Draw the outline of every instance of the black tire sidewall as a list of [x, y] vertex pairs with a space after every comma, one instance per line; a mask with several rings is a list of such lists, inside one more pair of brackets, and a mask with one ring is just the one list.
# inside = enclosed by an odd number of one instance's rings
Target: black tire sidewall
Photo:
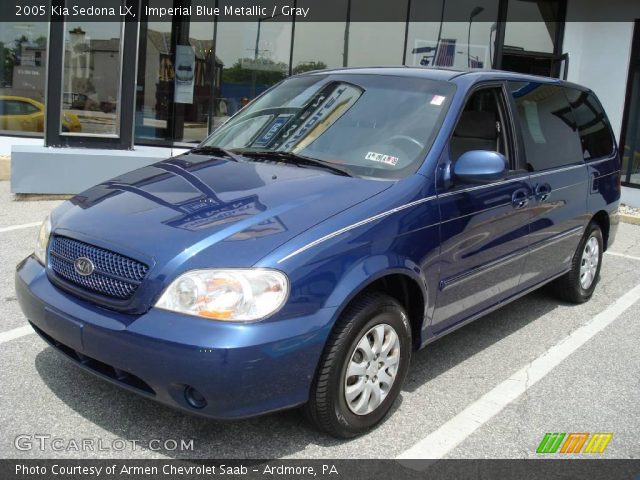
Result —
[[[353, 319], [353, 326], [340, 347], [340, 351], [335, 363], [330, 382], [332, 409], [336, 421], [344, 431], [345, 436], [354, 436], [371, 428], [383, 419], [400, 393], [409, 368], [412, 347], [411, 342], [411, 330], [408, 318], [401, 306], [389, 298], [388, 300], [371, 306], [355, 315]], [[400, 341], [400, 357], [398, 369], [394, 382], [385, 399], [377, 409], [366, 415], [357, 415], [351, 412], [346, 402], [344, 391], [344, 378], [349, 361], [357, 344], [367, 331], [378, 324], [387, 324], [394, 328]]]

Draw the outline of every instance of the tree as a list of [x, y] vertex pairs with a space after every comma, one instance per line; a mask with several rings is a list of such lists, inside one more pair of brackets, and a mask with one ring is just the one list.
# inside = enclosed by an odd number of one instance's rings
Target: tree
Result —
[[45, 49], [47, 46], [47, 37], [45, 36], [39, 36], [39, 37], [35, 39], [34, 43], [39, 47], [37, 48]]
[[[223, 69], [222, 78], [223, 82], [228, 83], [250, 84], [254, 81], [258, 84], [271, 85], [285, 78], [287, 74], [287, 65], [282, 62], [275, 62], [270, 59], [266, 59], [262, 58], [257, 61], [251, 58], [239, 59], [232, 67]], [[246, 68], [259, 62], [260, 69]]]
[[307, 62], [302, 62], [297, 65], [293, 68], [292, 73], [294, 74], [298, 74], [310, 71], [327, 69], [327, 65], [321, 61], [309, 61]]
[[13, 53], [11, 49], [6, 47], [6, 45], [2, 42], [0, 42], [0, 87], [6, 87], [11, 86], [12, 82], [13, 63]]

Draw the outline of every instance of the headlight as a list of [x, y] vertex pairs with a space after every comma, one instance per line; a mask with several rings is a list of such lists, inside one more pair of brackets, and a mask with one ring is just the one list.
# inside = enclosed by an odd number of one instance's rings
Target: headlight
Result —
[[47, 216], [40, 228], [35, 249], [35, 256], [42, 264], [46, 266], [46, 256], [49, 239], [51, 231], [51, 227], [50, 216]]
[[164, 309], [186, 314], [220, 320], [237, 321], [250, 321], [262, 319], [276, 312], [284, 303], [288, 294], [288, 280], [285, 274], [277, 270], [261, 269], [228, 269], [222, 270], [193, 270], [182, 275], [172, 282], [159, 299], [155, 306]]

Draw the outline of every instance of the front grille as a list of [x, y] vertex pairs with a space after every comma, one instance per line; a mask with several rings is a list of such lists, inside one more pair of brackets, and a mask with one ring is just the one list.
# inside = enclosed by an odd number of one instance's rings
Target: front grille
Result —
[[[49, 247], [49, 266], [58, 278], [89, 291], [117, 300], [128, 300], [133, 296], [148, 270], [148, 266], [138, 261], [114, 252], [63, 236], [52, 236]], [[76, 270], [74, 263], [80, 257], [89, 258], [95, 267], [92, 274], [84, 276], [79, 274]]]

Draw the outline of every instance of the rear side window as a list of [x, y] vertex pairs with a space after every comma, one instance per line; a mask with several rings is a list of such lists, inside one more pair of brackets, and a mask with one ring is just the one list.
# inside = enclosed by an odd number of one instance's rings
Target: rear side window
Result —
[[580, 137], [584, 159], [591, 159], [606, 156], [612, 153], [614, 149], [614, 143], [607, 117], [601, 105], [593, 93], [582, 91], [572, 88], [564, 88], [573, 111]]
[[35, 106], [29, 103], [25, 102], [21, 102], [22, 104], [22, 109], [24, 114], [28, 115], [36, 113], [39, 111]]
[[4, 114], [9, 115], [20, 115], [25, 114], [24, 110], [22, 107], [22, 102], [11, 100], [5, 102], [4, 109]]
[[508, 82], [511, 93], [515, 101], [523, 138], [528, 171], [540, 171], [555, 168], [582, 161], [583, 156], [573, 114], [562, 87], [534, 82]]

